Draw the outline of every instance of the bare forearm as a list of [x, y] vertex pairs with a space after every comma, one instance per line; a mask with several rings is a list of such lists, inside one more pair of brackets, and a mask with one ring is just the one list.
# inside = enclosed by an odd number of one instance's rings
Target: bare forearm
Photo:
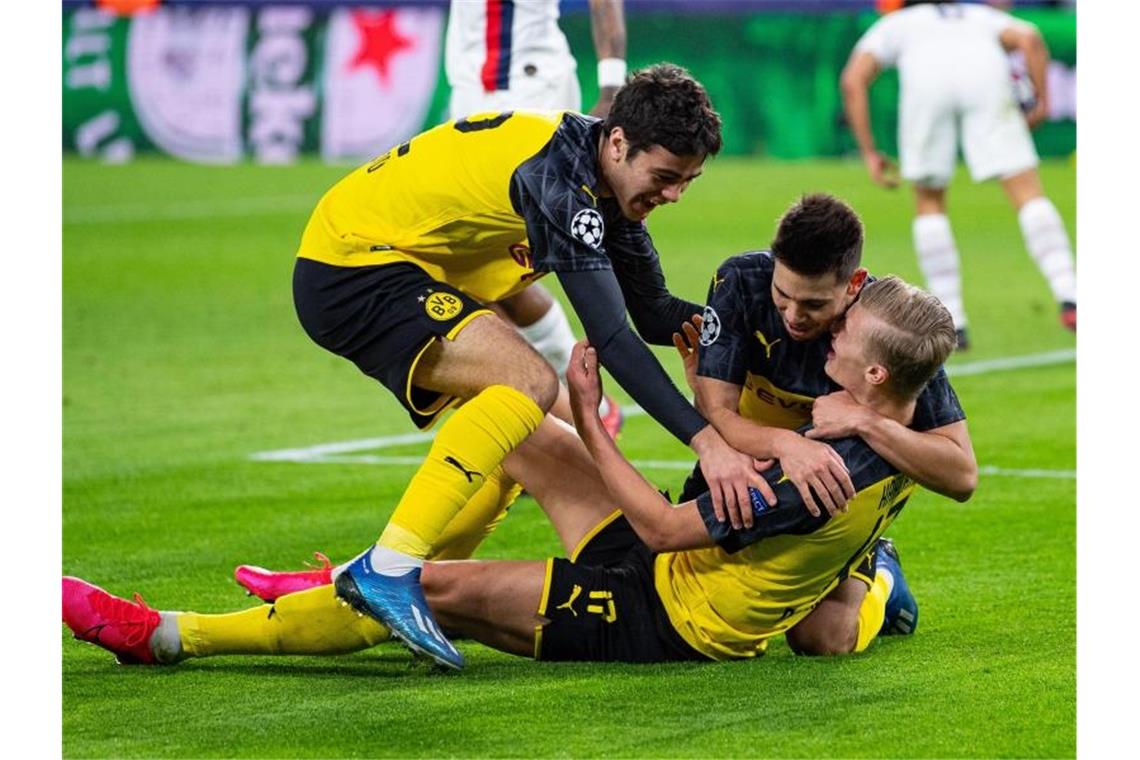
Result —
[[1027, 73], [1032, 84], [1038, 101], [1048, 103], [1047, 78], [1047, 70], [1049, 58], [1049, 52], [1042, 38], [1037, 33], [1028, 37], [1022, 47]]
[[595, 415], [584, 415], [586, 419], [575, 419], [576, 426], [594, 461], [607, 489], [616, 502], [615, 506], [622, 511], [636, 532], [651, 548], [662, 549], [672, 531], [672, 519], [676, 516], [672, 507], [663, 497], [625, 458], [618, 449]]
[[850, 128], [855, 138], [860, 152], [864, 154], [874, 152], [876, 148], [871, 126], [868, 91], [867, 87], [861, 83], [849, 81], [846, 77], [841, 86], [845, 113]]
[[625, 58], [627, 43], [622, 0], [589, 0], [592, 34], [596, 55], [599, 60], [607, 58]]
[[710, 409], [707, 417], [728, 444], [739, 451], [761, 460], [779, 458], [778, 453], [783, 436], [796, 434], [792, 431], [760, 425], [743, 418], [738, 414], [723, 407]]
[[877, 453], [899, 470], [926, 488], [958, 501], [966, 501], [972, 494], [977, 484], [977, 466], [971, 446], [937, 434], [917, 432], [895, 421], [879, 415], [872, 415], [858, 428], [859, 436]]

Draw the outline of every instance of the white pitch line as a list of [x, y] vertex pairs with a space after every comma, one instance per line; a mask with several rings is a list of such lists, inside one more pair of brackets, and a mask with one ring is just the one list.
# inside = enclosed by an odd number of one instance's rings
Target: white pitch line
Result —
[[[320, 464], [343, 464], [385, 466], [401, 466], [416, 467], [423, 462], [423, 456], [364, 455], [329, 455], [316, 457], [288, 459], [282, 456], [271, 461], [292, 461], [297, 463]], [[979, 474], [987, 476], [1008, 477], [1036, 479], [1076, 479], [1076, 472], [1071, 470], [1028, 469], [1006, 468], [989, 465], [979, 467]], [[640, 470], [690, 471], [694, 465], [693, 460], [653, 460], [635, 459], [630, 462]], [[259, 461], [270, 461], [265, 458]]]
[[250, 197], [227, 200], [193, 200], [172, 204], [138, 203], [64, 208], [63, 224], [108, 224], [145, 221], [171, 221], [226, 217], [300, 213], [311, 211], [319, 197], [311, 195], [293, 195], [286, 196]]
[[1043, 353], [970, 362], [946, 367], [947, 374], [952, 377], [959, 377], [985, 374], [996, 372], [1035, 367], [1050, 366], [1069, 363], [1075, 361], [1077, 355], [1075, 349], [1064, 349]]
[[[405, 464], [408, 457], [375, 457], [361, 458], [332, 456], [360, 451], [376, 450], [430, 441], [434, 438], [435, 432], [420, 432], [356, 440], [319, 444], [307, 447], [252, 453], [249, 458], [256, 461], [287, 461], [307, 463], [321, 461], [341, 463], [357, 462], [364, 464]], [[1076, 351], [1069, 349], [966, 363], [946, 368], [949, 375], [956, 376], [967, 376], [1068, 363], [1076, 359]], [[622, 406], [622, 413], [627, 419], [646, 415], [645, 411], [638, 405]], [[669, 469], [674, 465], [662, 463], [662, 468]], [[1065, 474], [1041, 477], [1071, 477]], [[1006, 474], [1002, 471], [984, 474]], [[401, 461], [387, 461], [394, 458]]]

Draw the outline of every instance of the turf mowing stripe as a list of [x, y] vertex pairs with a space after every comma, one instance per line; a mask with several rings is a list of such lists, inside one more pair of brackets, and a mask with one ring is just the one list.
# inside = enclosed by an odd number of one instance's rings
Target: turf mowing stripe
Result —
[[310, 211], [318, 199], [311, 195], [294, 195], [292, 196], [248, 197], [224, 201], [212, 200], [187, 201], [176, 204], [157, 205], [149, 203], [121, 204], [102, 206], [82, 206], [65, 210], [63, 224], [111, 224], [139, 222], [190, 220], [253, 215], [292, 214]]
[[[420, 432], [373, 438], [329, 443], [300, 448], [252, 453], [249, 458], [255, 461], [288, 461], [304, 463], [319, 462], [403, 465], [410, 462], [418, 464], [422, 460], [414, 457], [338, 457], [334, 455], [387, 448], [429, 441], [434, 438], [435, 432]], [[1076, 359], [1076, 350], [1066, 349], [1036, 354], [977, 361], [948, 367], [947, 374], [958, 377], [1069, 363]], [[1033, 474], [1019, 475], [1026, 477], [1075, 477], [1075, 473], [1067, 471], [1023, 470], [1000, 470], [993, 468], [989, 471], [983, 467], [980, 474], [1020, 476], [1016, 473], [1043, 473], [1047, 472], [1068, 473], [1051, 475]], [[624, 418], [643, 417], [646, 413], [638, 404], [622, 407]], [[674, 468], [675, 463], [662, 463], [663, 468]]]

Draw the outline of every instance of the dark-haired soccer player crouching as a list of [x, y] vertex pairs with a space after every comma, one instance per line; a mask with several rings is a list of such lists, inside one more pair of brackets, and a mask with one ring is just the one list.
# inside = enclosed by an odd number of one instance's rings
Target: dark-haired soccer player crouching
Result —
[[[896, 563], [881, 538], [917, 485], [857, 437], [830, 442], [849, 472], [856, 492], [845, 511], [812, 515], [778, 466], [764, 474], [780, 499], [774, 508], [754, 494], [751, 528], [737, 528], [717, 519], [708, 493], [673, 507], [625, 460], [604, 429], [596, 411], [601, 391], [596, 351], [581, 343], [575, 350], [568, 377], [579, 438], [551, 417], [504, 462], [510, 474], [523, 482], [547, 512], [571, 557], [538, 561], [478, 561], [425, 563], [422, 583], [436, 618], [447, 628], [504, 651], [540, 659], [647, 662], [746, 658], [763, 654], [770, 638], [796, 628], [872, 550], [883, 558], [878, 578], [860, 615], [856, 652], [896, 621], [883, 618], [907, 593]], [[154, 611], [142, 603], [119, 599], [79, 579], [63, 578], [64, 619], [76, 636], [112, 651], [122, 662], [171, 663], [187, 658], [231, 654], [337, 654], [365, 648], [388, 638], [387, 628], [340, 605], [331, 585], [283, 596], [273, 604], [222, 615]], [[911, 422], [919, 394], [954, 348], [956, 334], [948, 311], [933, 297], [892, 277], [869, 284], [834, 331], [834, 348], [826, 360], [826, 373], [860, 403], [901, 425]]]

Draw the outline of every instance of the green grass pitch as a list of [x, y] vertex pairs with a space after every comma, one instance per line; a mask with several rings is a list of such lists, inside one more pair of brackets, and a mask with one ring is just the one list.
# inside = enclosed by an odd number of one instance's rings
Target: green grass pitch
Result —
[[[781, 640], [754, 662], [652, 666], [533, 663], [465, 642], [468, 670], [455, 677], [424, 672], [395, 644], [337, 658], [218, 658], [163, 668], [116, 667], [108, 653], [62, 634], [63, 750], [67, 757], [644, 756], [1050, 757], [1075, 755], [1075, 371], [1072, 336], [1059, 327], [1047, 287], [1023, 249], [1015, 217], [996, 186], [974, 186], [961, 174], [951, 190], [951, 214], [962, 255], [974, 347], [950, 363], [965, 370], [956, 380], [983, 472], [975, 497], [962, 505], [923, 491], [914, 497], [891, 531], [922, 607], [922, 624], [914, 637], [879, 639], [865, 655], [824, 660], [794, 657]], [[344, 361], [313, 346], [296, 323], [289, 291], [293, 254], [311, 205], [347, 167], [200, 167], [150, 159], [119, 167], [64, 160], [63, 573], [83, 576], [123, 596], [139, 590], [155, 608], [224, 611], [251, 605], [231, 579], [236, 563], [295, 568], [317, 548], [341, 559], [374, 540], [412, 471], [410, 466], [254, 461], [253, 453], [409, 433], [410, 423], [387, 394]], [[712, 270], [726, 255], [768, 245], [779, 213], [802, 191], [827, 190], [850, 201], [866, 221], [868, 267], [920, 282], [910, 243], [911, 198], [873, 187], [858, 164], [831, 162], [785, 164], [726, 158], [713, 161], [680, 205], [656, 211], [650, 224], [673, 290], [701, 302]], [[524, 498], [477, 556], [538, 559], [558, 550], [536, 504]], [[629, 419], [620, 444], [632, 459], [684, 461], [687, 452], [645, 416]], [[1075, 170], [1069, 163], [1043, 165], [1045, 186], [1067, 221], [1074, 220]], [[1042, 355], [1054, 358], [1039, 366], [985, 371], [985, 360]], [[684, 472], [663, 467], [647, 474], [676, 493]], [[414, 446], [359, 454], [413, 454], [425, 449]], [[663, 361], [681, 379], [671, 350], [660, 350]]]

